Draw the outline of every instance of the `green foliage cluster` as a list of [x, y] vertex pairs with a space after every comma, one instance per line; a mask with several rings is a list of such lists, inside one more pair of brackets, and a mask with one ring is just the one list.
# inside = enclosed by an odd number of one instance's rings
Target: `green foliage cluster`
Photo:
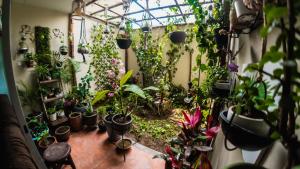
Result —
[[105, 37], [103, 33], [104, 29], [102, 25], [97, 25], [92, 28], [92, 31], [91, 36], [92, 42], [89, 46], [90, 50], [90, 53], [93, 58], [91, 64], [94, 68], [94, 78], [97, 89], [112, 89], [112, 84], [116, 84], [124, 70], [122, 63], [118, 55], [118, 51], [115, 42], [115, 40], [111, 34], [106, 37]]
[[46, 27], [35, 26], [35, 37], [36, 53], [39, 54], [49, 54], [51, 53], [50, 46], [50, 28]]
[[138, 64], [143, 76], [143, 85], [146, 86], [154, 86], [158, 84], [160, 80], [164, 78], [166, 71], [165, 67], [162, 63], [163, 55], [163, 45], [162, 43], [158, 43], [158, 39], [153, 39], [153, 38], [151, 34], [144, 34], [143, 32], [139, 31], [135, 36], [132, 46], [133, 49], [136, 55]]
[[135, 122], [131, 132], [138, 136], [150, 135], [153, 138], [159, 141], [167, 142], [168, 141], [175, 136], [180, 133], [180, 127], [173, 122], [169, 119], [163, 119], [159, 120], [157, 119], [149, 120], [148, 118], [144, 118], [134, 115], [132, 116]]

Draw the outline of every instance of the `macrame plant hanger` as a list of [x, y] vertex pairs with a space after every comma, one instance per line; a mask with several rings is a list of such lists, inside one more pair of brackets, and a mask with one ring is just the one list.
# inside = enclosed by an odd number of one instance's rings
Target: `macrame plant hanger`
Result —
[[85, 55], [86, 54], [90, 53], [89, 52], [87, 48], [86, 32], [85, 19], [86, 18], [82, 18], [81, 23], [80, 37], [79, 42], [79, 48], [81, 48], [77, 51], [82, 55], [83, 59], [84, 64], [86, 62]]

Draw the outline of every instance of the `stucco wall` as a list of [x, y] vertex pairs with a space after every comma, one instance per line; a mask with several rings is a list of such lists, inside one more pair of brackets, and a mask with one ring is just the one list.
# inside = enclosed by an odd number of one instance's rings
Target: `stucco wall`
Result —
[[[34, 72], [34, 68], [25, 68], [18, 65], [18, 61], [22, 60], [22, 55], [17, 54], [19, 39], [20, 41], [20, 36], [19, 32], [22, 25], [26, 24], [31, 26], [33, 33], [34, 31], [34, 27], [37, 26], [49, 27], [51, 30], [51, 36], [54, 37], [52, 33], [52, 29], [57, 28], [61, 30], [65, 35], [68, 35], [68, 14], [57, 11], [47, 9], [38, 7], [29, 6], [25, 4], [17, 3], [12, 3], [11, 18], [12, 18], [11, 23], [11, 46], [13, 65], [14, 76], [17, 83], [22, 81], [26, 84], [30, 84], [37, 79], [32, 79], [32, 75]], [[51, 50], [57, 51], [59, 49], [60, 43], [59, 39], [53, 37], [50, 41]], [[29, 51], [35, 53], [35, 47], [34, 43], [27, 39], [27, 43], [29, 47]], [[24, 109], [25, 114], [29, 113], [27, 108]], [[67, 36], [65, 36], [65, 44], [67, 44]]]

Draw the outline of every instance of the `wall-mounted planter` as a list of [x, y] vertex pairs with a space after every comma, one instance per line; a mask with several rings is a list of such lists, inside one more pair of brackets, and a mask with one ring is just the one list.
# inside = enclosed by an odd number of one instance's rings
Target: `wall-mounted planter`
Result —
[[77, 51], [78, 53], [83, 54], [89, 54], [89, 51], [86, 45], [79, 45]]
[[239, 164], [234, 164], [228, 167], [225, 168], [227, 169], [267, 169], [265, 168], [254, 164], [246, 163], [237, 163]]
[[177, 44], [184, 43], [187, 36], [186, 32], [182, 31], [175, 31], [169, 34], [170, 41], [171, 40], [173, 43]]
[[253, 23], [257, 17], [257, 15], [256, 11], [251, 10], [247, 9], [244, 3], [243, 4], [243, 0], [235, 0], [234, 2], [234, 6], [236, 11], [236, 15], [238, 20], [238, 23], [243, 24], [247, 24], [249, 25]]
[[[269, 145], [274, 141], [270, 136], [272, 132], [271, 128], [263, 119], [259, 119], [251, 118], [241, 115], [235, 115], [233, 118], [232, 114], [231, 110], [227, 111], [224, 111], [220, 113], [219, 120], [221, 122], [222, 130], [226, 138], [227, 139], [234, 145], [239, 148], [246, 150], [254, 151], [262, 149]], [[233, 119], [231, 123], [230, 122], [231, 117]]]
[[61, 55], [67, 55], [68, 53], [68, 47], [64, 45], [62, 46], [60, 46], [59, 51]]
[[132, 42], [132, 40], [130, 39], [125, 39], [117, 38], [116, 40], [118, 45], [120, 49], [128, 49], [130, 46]]

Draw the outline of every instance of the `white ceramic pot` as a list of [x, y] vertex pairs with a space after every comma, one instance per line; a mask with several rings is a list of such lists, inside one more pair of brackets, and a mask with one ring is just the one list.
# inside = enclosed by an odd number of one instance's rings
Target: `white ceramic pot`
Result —
[[49, 115], [49, 119], [50, 121], [54, 121], [57, 120], [57, 113], [54, 113]]
[[[232, 123], [234, 123], [245, 129], [246, 129], [255, 133], [258, 135], [262, 136], [266, 136], [270, 134], [269, 133], [271, 129], [270, 125], [269, 125], [262, 119], [250, 118], [246, 116], [242, 115], [235, 114], [234, 119], [233, 119]], [[234, 110], [235, 106], [230, 106], [228, 110], [227, 119], [228, 120], [230, 121], [234, 112]]]
[[235, 0], [234, 2], [234, 6], [236, 11], [236, 15], [238, 20], [238, 23], [242, 24], [244, 23], [246, 24], [253, 23], [256, 18], [256, 12], [251, 10], [247, 9], [243, 2], [243, 0]]
[[66, 116], [65, 115], [65, 114], [63, 110], [61, 110], [57, 112], [57, 116], [60, 117]]
[[63, 93], [62, 92], [58, 94], [56, 94], [57, 99], [58, 98], [63, 97]]

